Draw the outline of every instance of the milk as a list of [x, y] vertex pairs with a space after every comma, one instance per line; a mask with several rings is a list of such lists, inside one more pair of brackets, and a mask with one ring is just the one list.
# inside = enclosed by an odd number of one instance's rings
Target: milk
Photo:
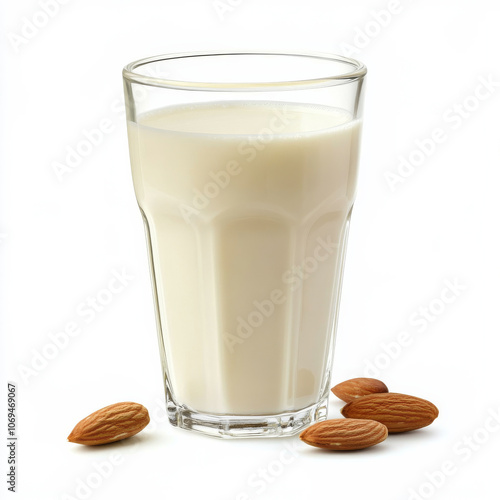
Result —
[[220, 102], [168, 108], [138, 117], [137, 123], [128, 122], [131, 162], [137, 199], [144, 217], [151, 249], [153, 278], [166, 375], [174, 401], [199, 412], [236, 415], [268, 415], [305, 408], [318, 402], [328, 394], [331, 360], [346, 237], [356, 184], [360, 123], [343, 110], [318, 106], [264, 102]]

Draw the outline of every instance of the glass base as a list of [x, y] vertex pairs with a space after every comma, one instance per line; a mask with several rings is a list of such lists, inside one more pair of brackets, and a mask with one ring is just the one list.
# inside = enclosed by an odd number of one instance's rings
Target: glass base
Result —
[[286, 437], [296, 434], [312, 424], [327, 419], [327, 411], [328, 395], [319, 402], [300, 410], [273, 415], [241, 416], [234, 416], [207, 414], [198, 412], [183, 406], [179, 406], [168, 400], [167, 408], [169, 420], [172, 425], [185, 429], [199, 432], [211, 436], [221, 438]]

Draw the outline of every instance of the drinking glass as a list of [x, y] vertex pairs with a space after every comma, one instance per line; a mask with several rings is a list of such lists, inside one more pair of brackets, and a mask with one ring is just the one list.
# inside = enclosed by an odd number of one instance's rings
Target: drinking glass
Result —
[[169, 54], [129, 63], [123, 71], [127, 113], [129, 147], [135, 193], [145, 226], [168, 416], [173, 425], [219, 437], [267, 437], [292, 435], [326, 416], [347, 237], [356, 190], [365, 68], [364, 64], [338, 55], [246, 52]]

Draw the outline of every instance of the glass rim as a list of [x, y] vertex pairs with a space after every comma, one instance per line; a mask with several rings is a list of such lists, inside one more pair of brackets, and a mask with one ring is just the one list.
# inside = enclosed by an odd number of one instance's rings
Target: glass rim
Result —
[[[128, 64], [124, 67], [122, 73], [124, 80], [133, 83], [180, 90], [223, 91], [229, 92], [234, 91], [274, 91], [318, 88], [349, 83], [363, 78], [367, 72], [366, 66], [358, 60], [335, 54], [312, 52], [284, 52], [240, 51], [234, 52], [207, 51], [203, 52], [192, 52], [165, 54], [139, 59]], [[139, 73], [135, 70], [145, 65], [167, 60], [220, 56], [290, 56], [324, 60], [334, 62], [338, 62], [351, 65], [352, 70], [343, 73], [316, 78], [299, 80], [258, 82], [206, 82], [171, 79], [145, 75]]]

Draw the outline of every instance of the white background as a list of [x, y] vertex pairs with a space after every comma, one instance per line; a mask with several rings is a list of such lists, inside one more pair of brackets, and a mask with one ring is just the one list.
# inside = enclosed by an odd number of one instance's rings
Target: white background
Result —
[[[500, 407], [498, 357], [499, 253], [500, 70], [498, 57], [500, 8], [495, 0], [345, 1], [240, 0], [205, 1], [68, 0], [45, 19], [38, 0], [10, 1], [1, 4], [1, 145], [0, 214], [2, 373], [0, 436], [6, 436], [6, 380], [18, 384], [18, 499], [204, 498], [216, 500], [330, 498], [401, 500], [422, 498], [491, 500], [498, 498], [498, 453], [500, 438]], [[132, 60], [164, 52], [246, 49], [337, 52], [361, 59], [369, 67], [359, 189], [352, 223], [334, 369], [334, 382], [371, 373], [385, 381], [391, 390], [428, 398], [440, 408], [440, 416], [429, 429], [389, 437], [382, 445], [358, 453], [326, 453], [306, 446], [297, 439], [220, 441], [174, 428], [165, 421], [162, 384], [142, 223], [133, 193], [122, 107], [121, 67]], [[66, 437], [78, 420], [100, 407], [125, 399], [147, 405], [153, 421], [145, 432], [121, 444], [92, 448], [66, 443]], [[101, 144], [59, 180], [53, 167], [103, 119], [108, 127]], [[105, 288], [114, 270], [134, 277], [92, 320], [78, 313], [79, 305]], [[401, 157], [419, 162], [391, 191], [387, 175], [397, 174]], [[415, 141], [427, 141], [438, 127], [446, 138], [423, 159]], [[80, 328], [63, 349], [54, 352], [53, 337], [73, 322]], [[0, 497], [10, 498], [6, 482], [7, 458], [2, 444]], [[458, 287], [451, 303], [439, 302], [448, 279]], [[340, 401], [331, 400], [329, 418], [339, 417]], [[484, 80], [492, 82], [489, 92], [480, 87], [481, 102], [472, 96]], [[96, 465], [113, 460], [115, 464], [97, 474]], [[424, 320], [420, 315], [429, 305], [434, 312]], [[434, 473], [447, 462], [449, 475]], [[391, 7], [393, 14], [376, 14]], [[33, 20], [43, 27], [26, 27]]]

